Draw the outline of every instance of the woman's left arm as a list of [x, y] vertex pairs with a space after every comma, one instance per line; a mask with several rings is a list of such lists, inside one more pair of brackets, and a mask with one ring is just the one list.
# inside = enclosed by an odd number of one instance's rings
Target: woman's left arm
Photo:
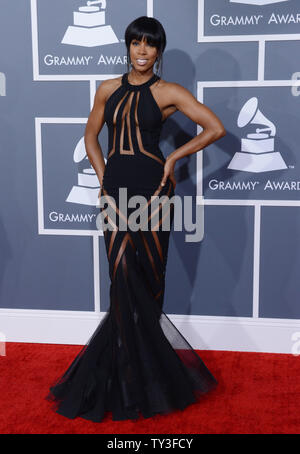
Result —
[[176, 83], [169, 83], [167, 89], [167, 94], [171, 104], [193, 121], [198, 124], [203, 128], [203, 131], [174, 151], [166, 158], [165, 169], [164, 175], [161, 184], [164, 185], [168, 176], [175, 181], [174, 172], [175, 163], [181, 158], [194, 153], [206, 147], [220, 138], [226, 135], [226, 131], [220, 119], [215, 115], [213, 111], [196, 99], [189, 90]]

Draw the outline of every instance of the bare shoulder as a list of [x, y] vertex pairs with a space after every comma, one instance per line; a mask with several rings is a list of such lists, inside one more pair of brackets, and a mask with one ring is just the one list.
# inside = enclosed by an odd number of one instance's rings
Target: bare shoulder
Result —
[[160, 79], [157, 85], [161, 95], [162, 96], [169, 99], [174, 101], [179, 98], [182, 97], [186, 97], [193, 96], [191, 92], [181, 85], [175, 82], [169, 82], [162, 79]]
[[96, 97], [100, 100], [105, 102], [110, 96], [122, 83], [122, 76], [116, 78], [108, 79], [102, 81], [97, 89], [96, 93]]
[[167, 82], [166, 80], [160, 79], [157, 83], [157, 93], [161, 102], [164, 107], [171, 106], [175, 106], [178, 108], [184, 103], [188, 102], [195, 101], [194, 95], [188, 90], [184, 87], [176, 82]]

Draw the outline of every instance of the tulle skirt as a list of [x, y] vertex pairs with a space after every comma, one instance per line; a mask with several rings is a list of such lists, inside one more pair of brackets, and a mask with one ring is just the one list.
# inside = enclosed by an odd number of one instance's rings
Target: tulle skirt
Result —
[[[141, 224], [143, 229], [119, 229], [121, 218], [131, 226], [133, 208], [125, 213], [120, 201], [118, 188], [102, 188], [101, 196], [107, 197], [109, 209], [100, 208], [103, 217], [114, 229], [104, 229], [104, 236], [109, 266], [110, 281], [110, 304], [109, 309], [88, 341], [63, 374], [51, 386], [46, 399], [52, 402], [56, 412], [69, 418], [79, 417], [96, 422], [101, 422], [109, 411], [113, 420], [137, 419], [141, 416], [147, 418], [157, 414], [167, 414], [178, 409], [182, 410], [189, 405], [200, 400], [201, 396], [216, 387], [218, 382], [192, 347], [163, 311], [165, 279], [170, 230], [161, 227], [168, 218], [172, 227], [175, 206], [168, 202], [174, 194], [173, 184], [168, 177], [166, 185], [155, 190], [146, 189], [137, 191], [133, 189], [127, 191], [127, 196], [142, 194], [147, 202], [141, 208], [140, 220], [146, 211], [148, 230]], [[166, 196], [158, 209], [151, 211], [153, 196]], [[181, 283], [176, 281], [175, 286]]]

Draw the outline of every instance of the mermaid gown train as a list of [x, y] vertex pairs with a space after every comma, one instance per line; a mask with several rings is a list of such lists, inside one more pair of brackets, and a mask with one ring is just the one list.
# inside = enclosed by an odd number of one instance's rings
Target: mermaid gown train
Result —
[[[115, 228], [104, 229], [104, 237], [109, 266], [110, 284], [110, 308], [89, 340], [63, 374], [52, 385], [46, 399], [54, 403], [55, 412], [70, 418], [80, 417], [97, 422], [101, 422], [107, 412], [112, 412], [112, 420], [138, 419], [140, 415], [146, 418], [158, 413], [165, 414], [177, 409], [183, 409], [217, 385], [217, 381], [201, 359], [163, 311], [166, 268], [170, 230], [161, 228], [163, 220], [173, 223], [174, 205], [167, 203], [174, 194], [173, 183], [169, 177], [164, 187], [160, 185], [163, 174], [165, 159], [159, 148], [159, 138], [163, 122], [161, 112], [149, 87], [160, 78], [154, 74], [145, 84], [133, 85], [128, 82], [128, 72], [122, 76], [122, 83], [107, 100], [104, 115], [108, 129], [109, 147], [101, 194], [109, 203], [100, 209], [103, 221], [108, 223]], [[127, 198], [136, 195], [143, 195], [145, 202], [141, 207], [141, 225], [149, 228], [130, 229], [130, 216], [134, 209], [128, 208], [126, 213], [120, 199], [119, 188], [126, 188]], [[165, 196], [158, 210], [151, 210], [154, 195]], [[126, 222], [129, 228], [120, 230], [120, 221]]]

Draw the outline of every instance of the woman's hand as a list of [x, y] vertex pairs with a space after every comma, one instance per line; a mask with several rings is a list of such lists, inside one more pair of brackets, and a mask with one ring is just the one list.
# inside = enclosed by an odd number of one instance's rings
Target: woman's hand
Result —
[[168, 177], [169, 177], [173, 184], [174, 190], [176, 186], [176, 179], [175, 181], [174, 171], [176, 160], [169, 155], [168, 157], [167, 155], [166, 161], [164, 165], [164, 174], [160, 184], [162, 185], [160, 186], [164, 186], [166, 182]]

